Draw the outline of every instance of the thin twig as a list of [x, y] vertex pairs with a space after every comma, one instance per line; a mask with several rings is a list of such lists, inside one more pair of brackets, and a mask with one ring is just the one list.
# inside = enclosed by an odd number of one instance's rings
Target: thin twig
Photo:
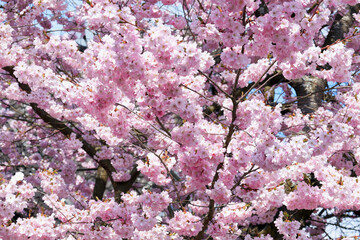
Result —
[[[200, 93], [195, 90], [192, 89], [188, 87], [183, 84], [180, 84], [180, 86], [185, 88], [199, 95], [207, 100], [211, 102], [219, 105], [219, 103], [218, 103], [215, 101], [214, 101]], [[220, 105], [221, 107], [229, 111], [230, 111], [232, 110], [228, 108]]]
[[167, 128], [166, 130], [166, 127], [164, 125], [156, 115], [156, 120], [157, 122], [160, 126], [162, 130], [166, 132], [169, 136], [170, 138], [171, 136], [171, 134]]
[[[276, 74], [272, 76], [268, 79], [261, 85], [257, 88], [255, 92], [259, 90], [269, 82], [269, 81], [278, 76], [281, 75], [281, 72], [280, 72], [276, 73]], [[253, 93], [248, 96], [250, 98], [254, 93]], [[254, 84], [253, 86], [255, 86]]]
[[208, 76], [204, 73], [202, 71], [198, 70], [198, 72], [207, 78], [207, 80], [208, 80], [215, 86], [223, 93], [224, 93], [226, 97], [231, 98], [231, 96], [221, 88]]
[[241, 102], [250, 92], [250, 91], [254, 89], [257, 84], [257, 83], [261, 81], [261, 80], [268, 72], [271, 68], [276, 62], [276, 59], [266, 70], [261, 76], [256, 83], [256, 84], [253, 84], [247, 92], [241, 97], [239, 97], [241, 98], [237, 100], [237, 103]]
[[[162, 134], [176, 143], [178, 143], [180, 146], [181, 144], [172, 139], [171, 137], [162, 131], [152, 124], [146, 121], [147, 123], [148, 124], [153, 128]], [[137, 116], [138, 117], [145, 121], [145, 119], [141, 116], [135, 112], [124, 105], [117, 103], [114, 105], [120, 106], [126, 109]]]
[[[189, 22], [187, 18], [186, 12], [185, 10], [185, 6], [187, 9], [186, 0], [183, 0], [182, 4], [182, 8], [185, 20], [186, 20], [186, 23], [190, 33], [191, 33], [192, 36], [194, 41], [196, 41], [196, 38], [190, 27]], [[189, 12], [189, 11], [187, 8], [188, 12]]]

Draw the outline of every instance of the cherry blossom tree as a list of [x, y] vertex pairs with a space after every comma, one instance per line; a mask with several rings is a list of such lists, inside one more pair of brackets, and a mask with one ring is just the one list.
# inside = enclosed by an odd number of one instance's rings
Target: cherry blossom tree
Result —
[[341, 225], [343, 219], [360, 217], [360, 73], [360, 0], [354, 0], [149, 0], [1, 0], [0, 5], [0, 89], [0, 169], [0, 239], [230, 239], [317, 239], [330, 238], [327, 228], [331, 223], [346, 230], [350, 227]]

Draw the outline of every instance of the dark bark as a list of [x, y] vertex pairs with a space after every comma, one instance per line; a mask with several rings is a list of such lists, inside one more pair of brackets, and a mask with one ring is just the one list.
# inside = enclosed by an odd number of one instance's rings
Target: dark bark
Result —
[[261, 2], [258, 9], [256, 10], [254, 14], [255, 14], [256, 17], [263, 16], [269, 12], [269, 10], [264, 0], [261, 0]]
[[296, 93], [298, 101], [297, 104], [301, 110], [303, 114], [307, 114], [315, 112], [321, 105], [324, 97], [324, 91], [327, 85], [327, 81], [326, 80], [311, 76], [304, 76], [304, 77], [289, 82], [290, 86], [293, 87]]
[[103, 197], [106, 187], [108, 176], [107, 172], [103, 167], [99, 166], [97, 170], [97, 171], [95, 179], [95, 183], [93, 191], [93, 198], [96, 200], [101, 200]]
[[345, 15], [341, 15], [341, 13], [337, 13], [335, 17], [335, 19], [333, 23], [325, 40], [323, 47], [330, 45], [339, 40], [343, 39], [344, 35], [344, 34], [348, 33], [354, 22], [354, 20], [352, 14], [357, 13], [359, 12], [360, 8], [360, 4], [356, 4], [358, 5], [348, 7], [348, 11]]

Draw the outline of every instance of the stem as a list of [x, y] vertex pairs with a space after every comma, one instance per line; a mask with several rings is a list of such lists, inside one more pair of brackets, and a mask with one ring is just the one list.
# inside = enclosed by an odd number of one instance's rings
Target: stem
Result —
[[[268, 72], [271, 68], [276, 62], [276, 59], [266, 70], [261, 76], [257, 82], [251, 86], [249, 90], [241, 97], [240, 97], [238, 101], [237, 101], [238, 103], [242, 101], [250, 92], [252, 90], [256, 87], [257, 83], [261, 81], [261, 80]], [[271, 79], [276, 76], [278, 75], [276, 75], [270, 78]]]
[[[219, 104], [218, 102], [214, 101], [200, 93], [182, 84], [180, 84], [180, 86], [185, 88], [199, 95], [205, 99], [213, 103], [218, 104]], [[221, 107], [229, 111], [230, 111], [232, 110], [226, 107], [222, 106]]]
[[208, 80], [215, 86], [223, 93], [224, 93], [226, 97], [231, 98], [231, 96], [221, 88], [208, 76], [204, 73], [202, 71], [198, 70], [198, 72], [207, 78], [207, 80]]
[[[226, 136], [224, 144], [224, 148], [226, 149], [224, 153], [224, 159], [227, 154], [227, 149], [231, 141], [233, 133], [235, 132], [235, 121], [237, 116], [236, 114], [238, 106], [236, 90], [241, 70], [239, 69], [236, 76], [234, 85], [232, 93], [232, 96], [231, 96], [227, 94], [231, 99], [233, 104], [232, 115], [232, 119], [227, 136]], [[199, 240], [203, 239], [203, 237], [208, 226], [210, 222], [213, 218], [215, 213], [215, 201], [212, 199], [210, 199], [209, 207], [209, 211], [207, 215], [204, 220], [202, 229], [194, 239]], [[224, 163], [222, 162], [217, 166], [216, 170], [215, 175], [211, 183], [211, 185], [210, 189], [214, 189], [215, 183], [218, 181], [219, 177], [219, 172], [223, 167]]]

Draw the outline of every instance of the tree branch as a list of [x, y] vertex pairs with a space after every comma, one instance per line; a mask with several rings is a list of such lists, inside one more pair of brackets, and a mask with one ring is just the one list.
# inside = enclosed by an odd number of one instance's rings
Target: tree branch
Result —
[[[99, 161], [95, 160], [99, 165], [96, 178], [96, 181], [93, 193], [93, 197], [96, 199], [102, 199], [105, 190], [107, 178], [110, 177], [115, 193], [115, 199], [120, 202], [120, 194], [129, 190], [139, 174], [135, 167], [132, 171], [130, 180], [126, 182], [115, 182], [110, 174], [117, 171], [112, 165], [110, 160], [103, 160]], [[55, 129], [61, 132], [64, 136], [69, 138], [72, 133], [76, 134], [76, 138], [82, 142], [82, 148], [91, 158], [95, 159], [96, 149], [84, 139], [82, 137], [79, 133], [76, 133], [64, 123], [53, 117], [45, 111], [38, 107], [37, 103], [30, 103], [30, 105], [34, 111], [43, 121], [47, 123]], [[20, 88], [30, 94], [31, 90], [30, 85], [19, 82], [17, 78], [14, 74], [14, 66], [7, 66], [2, 69], [7, 71], [11, 77], [12, 77], [17, 81]]]

